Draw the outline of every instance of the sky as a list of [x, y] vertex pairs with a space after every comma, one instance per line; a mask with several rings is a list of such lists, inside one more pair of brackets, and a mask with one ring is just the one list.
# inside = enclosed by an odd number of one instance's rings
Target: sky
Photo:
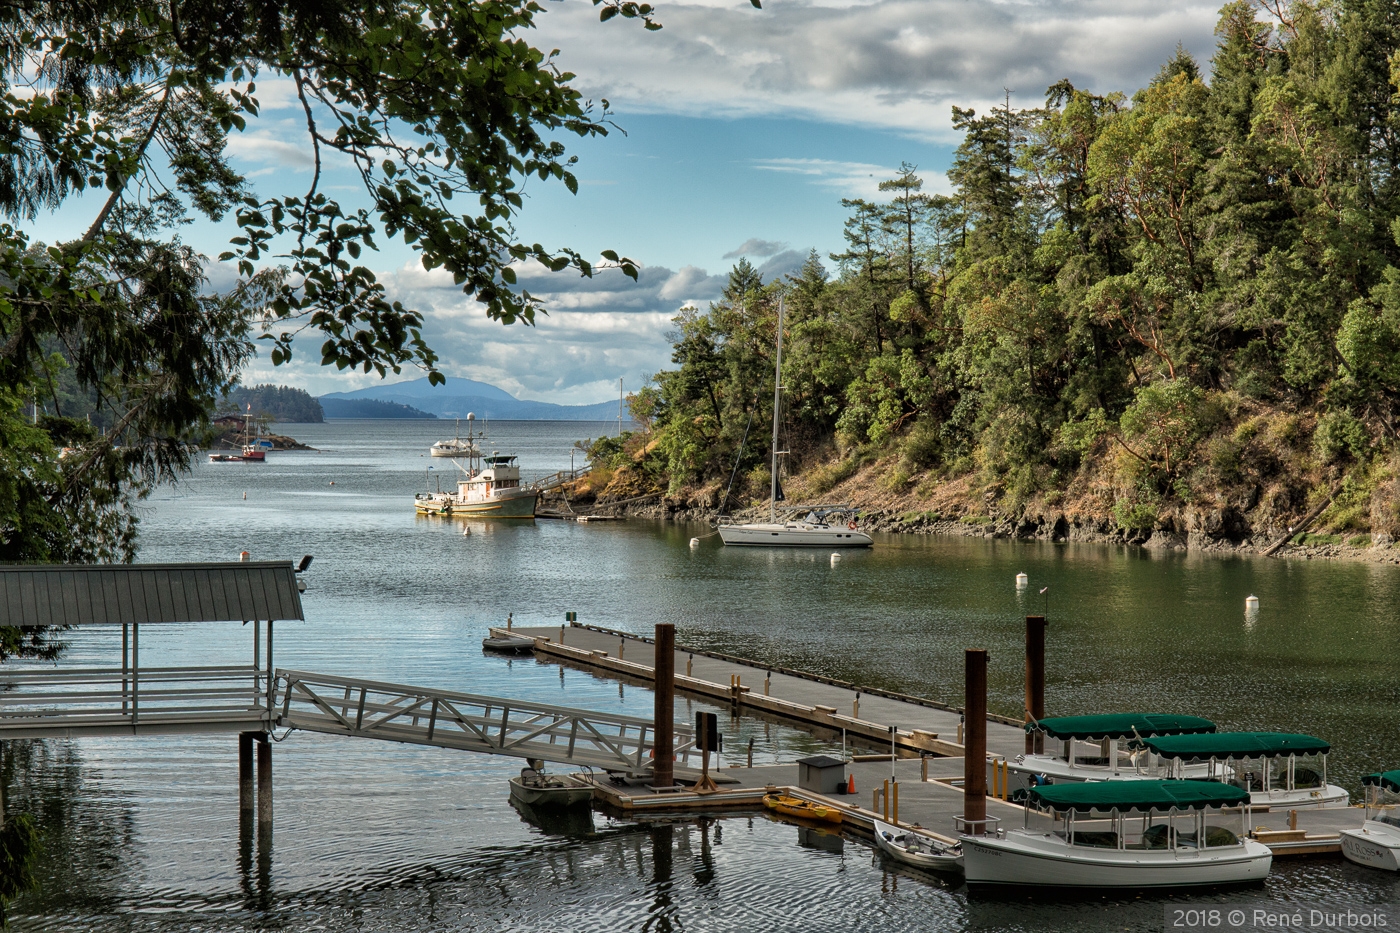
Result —
[[[767, 0], [759, 11], [746, 0], [656, 1], [660, 32], [618, 17], [604, 24], [588, 0], [550, 0], [526, 39], [540, 49], [559, 49], [559, 66], [576, 74], [574, 85], [592, 100], [608, 99], [619, 128], [604, 139], [569, 142], [581, 188], [575, 197], [560, 183], [530, 179], [517, 225], [522, 240], [596, 255], [609, 248], [642, 264], [636, 284], [612, 269], [593, 278], [522, 268], [521, 283], [545, 300], [549, 312], [533, 327], [495, 324], [445, 276], [424, 271], [408, 247], [390, 244], [366, 260], [397, 298], [426, 314], [426, 335], [444, 373], [493, 383], [521, 398], [580, 405], [615, 398], [620, 377], [631, 390], [669, 363], [671, 318], [688, 303], [702, 308], [717, 295], [730, 268], [743, 256], [770, 278], [794, 270], [813, 248], [823, 257], [842, 248], [843, 198], [878, 198], [877, 185], [907, 162], [916, 165], [928, 191], [948, 191], [946, 172], [958, 140], [950, 125], [952, 105], [984, 110], [1009, 94], [1013, 105], [1039, 106], [1047, 86], [1063, 78], [1096, 92], [1136, 90], [1181, 45], [1208, 69], [1219, 5], [1183, 0]], [[286, 82], [259, 82], [262, 116], [230, 142], [236, 166], [260, 193], [294, 193], [309, 176], [310, 161]], [[364, 387], [379, 377], [322, 368], [311, 340], [290, 364], [273, 368], [263, 354], [246, 369], [243, 381], [288, 384], [319, 394]], [[224, 250], [229, 225], [196, 224], [186, 230], [185, 239], [211, 256]], [[83, 228], [96, 204], [78, 203], [50, 220], [49, 241]], [[330, 179], [348, 197], [354, 180], [344, 174]], [[209, 274], [216, 285], [233, 274], [214, 265]], [[423, 375], [408, 370], [389, 382]]]

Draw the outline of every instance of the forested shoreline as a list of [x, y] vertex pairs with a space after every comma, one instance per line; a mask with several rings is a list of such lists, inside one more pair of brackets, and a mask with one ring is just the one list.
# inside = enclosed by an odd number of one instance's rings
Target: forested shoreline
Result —
[[695, 514], [718, 509], [737, 461], [730, 512], [766, 501], [776, 308], [785, 301], [783, 476], [790, 502], [835, 498], [861, 505], [895, 526], [926, 528], [949, 522], [1049, 537], [1093, 536], [1197, 546], [1262, 542], [1297, 529], [1311, 512], [1324, 542], [1387, 546], [1400, 532], [1396, 413], [1400, 387], [1400, 10], [1394, 3], [1348, 0], [1328, 5], [1231, 3], [1222, 9], [1209, 76], [1181, 49], [1147, 86], [1128, 96], [1055, 83], [1038, 109], [954, 110], [954, 126], [964, 134], [948, 176], [952, 194], [929, 194], [914, 165], [881, 185], [882, 201], [846, 200], [845, 251], [810, 258], [799, 273], [766, 283], [741, 260], [719, 301], [677, 316], [672, 364], [631, 400], [644, 430], [596, 449], [596, 492], [605, 499], [651, 493]]

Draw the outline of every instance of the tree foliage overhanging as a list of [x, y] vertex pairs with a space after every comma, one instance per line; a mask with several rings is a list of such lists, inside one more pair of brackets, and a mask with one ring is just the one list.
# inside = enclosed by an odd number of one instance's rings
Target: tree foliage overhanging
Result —
[[[816, 471], [808, 491], [819, 494], [873, 457], [891, 464], [887, 485], [968, 475], [1004, 515], [1090, 489], [1123, 527], [1147, 528], [1182, 507], [1250, 509], [1263, 499], [1280, 526], [1343, 475], [1350, 475], [1350, 522], [1400, 533], [1396, 490], [1361, 501], [1394, 477], [1400, 383], [1400, 5], [1370, 0], [1255, 6], [1239, 0], [1222, 9], [1210, 78], [1181, 50], [1134, 95], [1098, 94], [1063, 81], [1049, 88], [1042, 108], [952, 111], [962, 138], [950, 171], [951, 195], [928, 194], [912, 165], [881, 186], [880, 201], [848, 200], [844, 252], [832, 255], [833, 277], [814, 253], [799, 273], [765, 285], [744, 261], [733, 270], [721, 301], [677, 317], [673, 362], [633, 403], [651, 430], [632, 458], [673, 491], [726, 480], [750, 416], [768, 419], [777, 299], [786, 297], [784, 381], [793, 468], [812, 465], [836, 447], [845, 459]], [[743, 462], [759, 478], [768, 445], [751, 437]]]
[[[298, 334], [320, 339], [320, 362], [383, 373], [417, 365], [440, 381], [419, 313], [392, 300], [365, 262], [380, 242], [398, 238], [415, 249], [427, 269], [442, 268], [496, 320], [529, 323], [542, 310], [537, 299], [516, 285], [514, 265], [527, 260], [589, 276], [595, 267], [576, 251], [519, 241], [513, 223], [527, 178], [577, 188], [562, 138], [604, 135], [609, 129], [607, 101], [595, 108], [527, 35], [542, 6], [530, 0], [320, 0], [310, 3], [276, 0], [17, 0], [0, 10], [0, 385], [0, 562], [130, 560], [136, 547], [132, 500], [189, 465], [188, 441], [200, 434], [217, 399], [230, 389], [261, 336], [274, 364], [288, 361]], [[258, 128], [259, 96], [269, 86], [291, 100], [312, 172], [261, 192], [229, 162], [231, 141]], [[180, 240], [180, 229], [193, 220], [232, 221], [238, 229], [222, 258], [240, 271], [238, 283], [215, 294], [206, 280], [206, 259]], [[84, 234], [65, 242], [39, 243], [34, 231], [59, 208], [83, 218]], [[624, 0], [593, 0], [603, 18], [636, 18], [655, 29], [651, 5]], [[348, 206], [330, 196], [347, 175], [360, 183]], [[604, 261], [635, 277], [634, 263], [604, 250]]]

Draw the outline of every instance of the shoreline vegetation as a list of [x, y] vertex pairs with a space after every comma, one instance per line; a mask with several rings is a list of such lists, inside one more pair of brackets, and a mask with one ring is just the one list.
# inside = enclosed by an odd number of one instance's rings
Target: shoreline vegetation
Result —
[[713, 517], [732, 485], [726, 513], [766, 510], [777, 303], [785, 302], [781, 479], [788, 503], [842, 502], [860, 507], [871, 530], [1124, 543], [1151, 548], [1400, 560], [1400, 223], [1400, 28], [1391, 14], [1366, 4], [1290, 5], [1283, 20], [1272, 7], [1235, 1], [1222, 9], [1209, 75], [1180, 48], [1149, 85], [1129, 95], [1054, 84], [1039, 108], [995, 107], [985, 114], [954, 107], [954, 126], [965, 135], [948, 173], [951, 194], [928, 194], [914, 165], [881, 183], [879, 200], [846, 199], [845, 251], [809, 257], [799, 272], [766, 283], [745, 259], [734, 266], [720, 299], [676, 315], [671, 367], [628, 400], [640, 430], [593, 444], [594, 474], [572, 493], [597, 504], [626, 501], [631, 512], [694, 518]]

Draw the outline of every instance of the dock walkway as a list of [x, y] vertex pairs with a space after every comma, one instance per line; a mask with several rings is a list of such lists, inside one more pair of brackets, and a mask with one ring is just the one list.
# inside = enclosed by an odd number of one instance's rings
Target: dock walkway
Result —
[[[889, 748], [891, 726], [896, 729], [895, 745], [905, 754], [961, 757], [964, 750], [959, 740], [960, 709], [934, 701], [845, 683], [816, 675], [678, 646], [675, 653], [676, 689], [758, 714], [774, 716], [809, 727], [838, 733], [844, 730], [854, 743], [878, 749]], [[537, 655], [585, 669], [654, 684], [654, 646], [649, 638], [604, 628], [576, 624], [556, 627], [513, 627], [510, 634], [535, 638]], [[1010, 758], [1025, 751], [1023, 725], [1005, 717], [993, 716], [987, 724], [988, 753]], [[492, 634], [506, 634], [506, 629], [492, 628]]]

